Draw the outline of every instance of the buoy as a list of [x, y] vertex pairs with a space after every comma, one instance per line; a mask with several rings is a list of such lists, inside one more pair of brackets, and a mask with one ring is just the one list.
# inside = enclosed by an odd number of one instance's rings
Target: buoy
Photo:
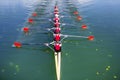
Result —
[[90, 40], [90, 41], [94, 40], [94, 36], [90, 35], [92, 36], [88, 36], [88, 40]]
[[82, 17], [81, 16], [77, 16], [77, 20], [80, 20], [78, 21], [82, 20]]
[[33, 17], [36, 17], [37, 15], [36, 11], [35, 13], [34, 11], [32, 14]]
[[14, 42], [13, 47], [19, 48], [23, 46], [22, 45], [20, 42]]
[[78, 15], [79, 14], [78, 11], [74, 11], [73, 13], [74, 15]]
[[29, 18], [28, 21], [29, 23], [33, 23], [33, 19], [31, 18]]
[[24, 27], [22, 30], [26, 33], [30, 32], [29, 31], [29, 28], [28, 27]]
[[80, 27], [83, 29], [87, 29], [87, 25], [84, 24]]

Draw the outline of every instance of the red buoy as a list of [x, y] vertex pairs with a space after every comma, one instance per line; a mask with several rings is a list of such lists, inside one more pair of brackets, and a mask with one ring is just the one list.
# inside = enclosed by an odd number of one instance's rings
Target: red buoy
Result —
[[77, 20], [80, 20], [78, 21], [82, 20], [82, 17], [81, 16], [77, 16]]
[[28, 21], [29, 23], [33, 23], [33, 19], [31, 18], [29, 18]]
[[94, 40], [94, 36], [90, 35], [92, 36], [88, 36], [88, 40], [90, 40], [90, 41]]
[[79, 14], [78, 11], [74, 11], [73, 13], [74, 15], [78, 15]]
[[37, 15], [36, 11], [35, 13], [34, 11], [32, 14], [33, 17], [36, 17]]
[[23, 47], [21, 46], [23, 45], [19, 42], [14, 42], [13, 46], [17, 48]]
[[80, 27], [83, 29], [87, 29], [87, 25], [84, 24]]
[[24, 27], [22, 30], [26, 33], [30, 32], [29, 31], [29, 27]]

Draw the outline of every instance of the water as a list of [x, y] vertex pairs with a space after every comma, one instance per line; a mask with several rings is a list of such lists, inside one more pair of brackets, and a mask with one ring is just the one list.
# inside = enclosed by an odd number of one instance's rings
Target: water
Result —
[[[120, 11], [119, 12], [120, 1], [118, 0], [115, 1], [111, 0], [95, 0], [97, 1], [91, 0], [61, 0], [58, 5], [60, 9], [61, 13], [63, 11], [62, 8], [65, 8], [69, 10], [69, 7], [71, 10], [77, 9], [83, 18], [84, 19], [80, 22], [76, 21], [74, 17], [70, 18], [64, 18], [62, 19], [64, 23], [69, 24], [74, 24], [77, 26], [69, 26], [67, 25], [62, 28], [62, 33], [64, 34], [79, 35], [85, 36], [92, 35], [96, 36], [94, 41], [89, 41], [84, 39], [72, 38], [68, 38], [63, 41], [62, 53], [62, 65], [61, 80], [74, 80], [72, 79], [79, 80], [119, 80], [120, 78], [120, 74], [119, 69], [120, 65], [119, 63], [120, 49], [119, 51], [120, 43], [119, 44], [120, 36], [120, 28], [119, 24], [120, 16], [119, 17]], [[42, 23], [42, 20], [38, 20], [35, 25], [30, 26], [32, 25], [27, 24], [27, 20], [31, 15], [32, 12], [37, 9], [39, 10], [43, 8], [42, 12], [44, 13], [50, 11], [51, 13], [55, 4], [55, 1], [53, 0], [52, 1], [48, 0], [42, 1], [44, 0], [17, 0], [13, 1], [5, 0], [4, 1], [0, 1], [0, 80], [42, 80], [40, 79], [47, 80], [56, 80], [54, 62], [54, 57], [51, 50], [48, 48], [44, 46], [35, 45], [33, 46], [24, 46], [23, 48], [19, 49], [13, 48], [11, 47], [14, 41], [28, 42], [33, 43], [39, 43], [50, 42], [52, 38], [50, 33], [44, 32], [42, 32], [42, 29], [44, 29], [52, 25], [48, 21], [47, 25]], [[21, 31], [21, 28], [25, 26], [34, 27], [40, 30], [41, 31], [38, 31], [34, 30], [30, 32], [29, 36], [26, 37]], [[89, 29], [85, 31], [81, 30], [79, 26], [84, 23], [88, 25]], [[45, 17], [46, 21], [49, 17], [50, 19], [50, 14], [44, 15], [46, 14], [42, 14], [38, 16], [41, 18]], [[71, 12], [67, 11], [69, 12], [63, 12], [62, 15], [71, 16], [73, 16]], [[42, 4], [47, 4], [46, 7], [42, 6], [39, 6]], [[71, 4], [74, 8], [70, 8]]]

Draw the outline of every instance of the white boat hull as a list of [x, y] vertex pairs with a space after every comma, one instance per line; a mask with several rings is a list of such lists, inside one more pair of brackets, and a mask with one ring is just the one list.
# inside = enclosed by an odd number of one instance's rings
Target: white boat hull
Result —
[[57, 52], [59, 53], [55, 52], [54, 54], [55, 58], [55, 62], [56, 72], [57, 80], [60, 80], [61, 74], [61, 52]]

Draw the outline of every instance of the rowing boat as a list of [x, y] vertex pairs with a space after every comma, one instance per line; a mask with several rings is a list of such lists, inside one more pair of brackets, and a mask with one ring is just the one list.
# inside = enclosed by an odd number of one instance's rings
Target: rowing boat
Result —
[[[44, 43], [45, 46], [49, 47], [52, 50], [54, 51], [54, 59], [55, 59], [56, 78], [57, 78], [57, 80], [60, 80], [61, 79], [61, 55], [63, 54], [61, 53], [61, 49], [60, 49], [60, 51], [57, 51], [51, 47], [50, 47], [50, 45], [53, 45], [54, 43], [57, 43], [57, 41], [54, 41], [49, 43]], [[63, 40], [68, 37], [74, 37], [74, 38], [76, 37], [76, 38], [86, 38], [91, 41], [94, 39], [94, 36], [88, 36], [88, 37], [85, 36], [76, 36], [76, 35], [65, 35], [65, 34], [61, 34], [59, 30], [58, 33], [50, 31], [53, 30], [54, 28], [47, 29], [49, 31], [53, 33], [53, 36], [54, 34], [58, 34], [59, 33], [60, 36], [64, 37], [59, 41], [60, 42], [60, 45]], [[22, 47], [22, 45], [42, 45], [39, 43], [36, 44], [36, 43], [21, 43], [21, 42], [14, 42], [13, 47], [19, 48]], [[29, 27], [25, 27], [21, 30], [24, 31], [24, 33], [28, 33], [30, 29], [29, 29]], [[86, 29], [86, 25], [83, 25], [84, 29]], [[54, 13], [54, 14], [58, 14], [59, 12], [58, 13]], [[60, 26], [59, 26], [60, 29]], [[52, 21], [50, 20], [52, 22]], [[57, 6], [56, 6], [57, 7]], [[55, 15], [54, 16], [55, 16]], [[30, 20], [31, 21], [31, 20]], [[60, 22], [60, 21], [59, 22]], [[54, 22], [53, 22], [54, 23]], [[60, 24], [59, 24], [60, 25]], [[61, 47], [60, 47], [61, 48]]]
[[[55, 52], [54, 51], [55, 64], [56, 74], [57, 80], [60, 80], [61, 74], [60, 76], [61, 72], [61, 52], [56, 52], [56, 50], [54, 50]], [[58, 12], [58, 6], [56, 5], [55, 4], [54, 13], [57, 12]], [[55, 20], [59, 20], [58, 16], [60, 16], [56, 14], [54, 16], [57, 18], [52, 19], [55, 21], [53, 22], [57, 22]], [[52, 34], [57, 34], [55, 32]], [[59, 27], [58, 25], [57, 27]], [[58, 34], [60, 34], [59, 32]], [[57, 42], [56, 40], [55, 42]], [[57, 10], [57, 11], [56, 12], [56, 10]], [[56, 17], [56, 16], [57, 16], [58, 17]]]

